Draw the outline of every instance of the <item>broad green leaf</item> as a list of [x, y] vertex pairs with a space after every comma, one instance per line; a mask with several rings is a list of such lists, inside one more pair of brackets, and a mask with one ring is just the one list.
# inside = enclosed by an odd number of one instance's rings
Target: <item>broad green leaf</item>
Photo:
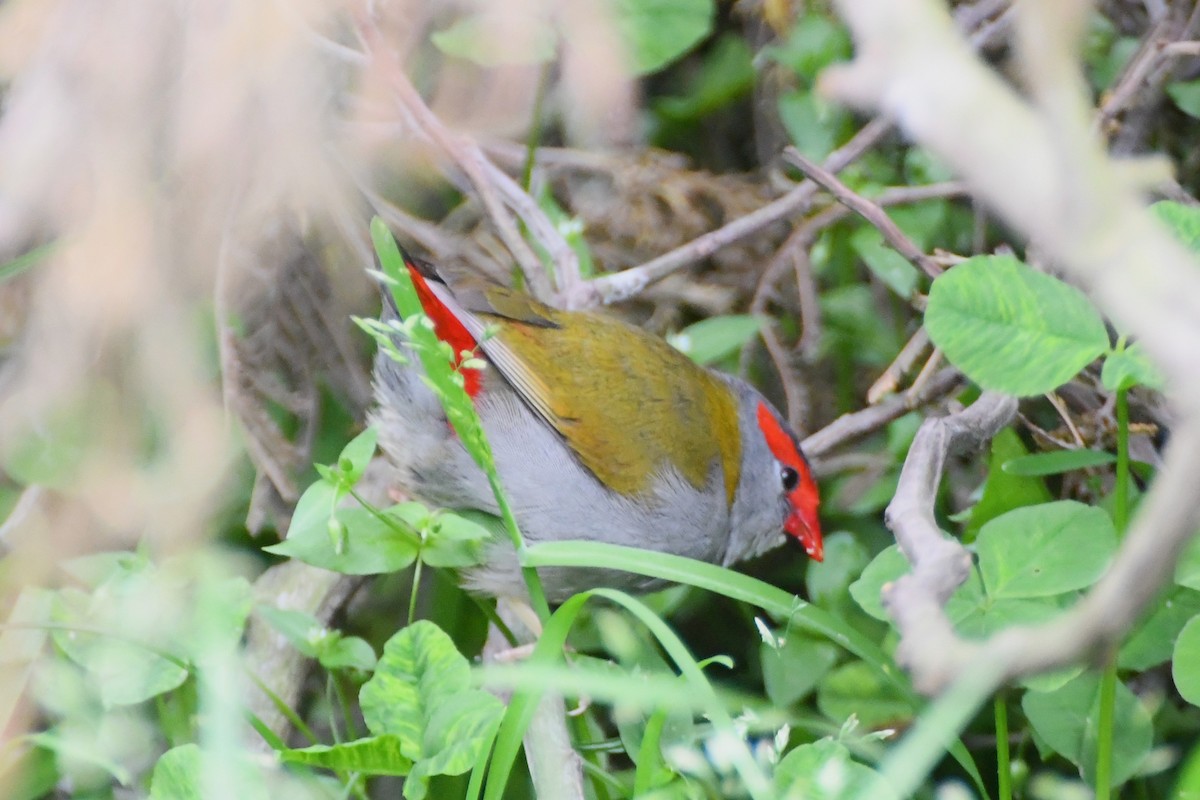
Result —
[[875, 227], [862, 226], [851, 236], [851, 244], [862, 260], [873, 273], [899, 296], [905, 298], [911, 297], [917, 286], [921, 276], [919, 271], [905, 258], [884, 242], [882, 235]]
[[687, 81], [683, 93], [653, 102], [654, 111], [666, 119], [682, 122], [691, 122], [710, 115], [749, 93], [754, 85], [756, 75], [753, 63], [753, 54], [742, 36], [730, 33], [721, 37], [709, 48], [700, 67]]
[[261, 605], [256, 608], [256, 613], [281, 634], [300, 652], [309, 657], [315, 658], [327, 669], [351, 668], [366, 671], [372, 670], [376, 662], [375, 652], [367, 642], [357, 637], [345, 637], [338, 631], [327, 628], [311, 615], [297, 610], [279, 609], [272, 606]]
[[161, 756], [156, 763], [152, 774], [150, 794], [151, 800], [205, 800], [206, 796], [203, 790], [202, 753], [198, 745], [186, 744], [169, 750]]
[[470, 667], [448, 635], [430, 621], [418, 621], [395, 634], [387, 643], [373, 676], [360, 690], [360, 703], [367, 726], [375, 735], [390, 734], [398, 738], [400, 752], [414, 763], [404, 791], [408, 800], [422, 800], [427, 790], [426, 777], [441, 774], [461, 774], [474, 765], [482, 749], [489, 744], [503, 712], [503, 705], [491, 694], [471, 687]]
[[829, 102], [810, 89], [800, 89], [781, 94], [778, 100], [779, 116], [793, 145], [805, 156], [816, 161], [822, 161], [836, 148], [838, 132], [842, 126], [845, 110]]
[[[478, 759], [481, 750], [490, 744], [504, 713], [504, 704], [495, 696], [485, 691], [473, 689], [444, 698], [435, 708], [427, 721], [423, 746], [426, 757], [415, 763], [411, 775], [413, 781], [420, 780], [423, 776], [446, 775], [460, 775], [472, 768]], [[409, 792], [406, 785], [405, 797], [419, 800], [420, 794]]]
[[283, 762], [304, 764], [344, 772], [357, 772], [370, 775], [384, 775], [403, 776], [408, 774], [412, 767], [412, 761], [402, 752], [399, 738], [388, 733], [331, 746], [317, 745], [304, 748], [283, 750], [277, 753]]
[[105, 708], [137, 704], [179, 687], [188, 677], [187, 668], [144, 647], [114, 638], [79, 633], [74, 653], [80, 654], [91, 679], [98, 688], [101, 701]]
[[364, 719], [370, 731], [376, 734], [390, 733], [400, 737], [403, 752], [414, 761], [424, 756], [423, 746], [424, 728], [436, 705], [444, 700], [470, 688], [470, 667], [447, 634], [430, 621], [417, 621], [393, 635], [386, 644], [374, 675], [361, 689], [360, 698]]
[[826, 641], [796, 632], [786, 635], [781, 646], [775, 648], [764, 642], [759, 649], [765, 690], [768, 697], [775, 706], [786, 707], [806, 697], [838, 661], [838, 649]]
[[1182, 760], [1182, 764], [1177, 773], [1178, 777], [1174, 787], [1169, 796], [1173, 800], [1190, 800], [1200, 796], [1200, 744], [1194, 744]]
[[817, 706], [821, 712], [839, 724], [844, 722], [854, 715], [864, 727], [893, 726], [911, 718], [914, 712], [913, 706], [892, 687], [883, 682], [878, 674], [862, 661], [854, 661], [839, 667], [826, 675], [817, 688]]
[[1025, 477], [1036, 477], [1054, 475], [1081, 469], [1111, 464], [1116, 461], [1116, 456], [1109, 452], [1086, 449], [1062, 450], [1024, 455], [1004, 462], [1000, 468], [1007, 474]]
[[1185, 549], [1176, 566], [1174, 580], [1176, 584], [1200, 591], [1200, 536], [1194, 536]]
[[555, 55], [558, 37], [550, 22], [539, 14], [527, 12], [535, 8], [533, 4], [484, 4], [482, 11], [462, 17], [443, 30], [432, 33], [431, 40], [444, 53], [471, 61], [485, 67], [512, 64], [535, 64], [550, 61]]
[[[210, 800], [216, 787], [236, 785], [239, 800], [264, 800], [277, 795], [269, 791], [262, 771], [250, 759], [217, 760], [216, 754], [207, 754], [196, 744], [188, 744], [170, 749], [160, 757], [155, 766], [151, 781], [150, 800]], [[286, 797], [299, 797], [293, 792], [289, 792]], [[219, 774], [219, 779], [214, 780], [214, 776]]]
[[[1047, 745], [1080, 767], [1086, 780], [1094, 785], [1099, 711], [1099, 677], [1094, 673], [1085, 673], [1052, 692], [1028, 691], [1022, 701], [1022, 707], [1035, 731]], [[1117, 682], [1113, 732], [1112, 786], [1119, 785], [1135, 774], [1152, 745], [1153, 731], [1150, 714], [1133, 693], [1122, 683]]]
[[1180, 81], [1169, 84], [1166, 88], [1167, 93], [1179, 109], [1193, 118], [1200, 118], [1200, 80], [1192, 80], [1190, 81]]
[[714, 0], [612, 0], [616, 26], [629, 49], [632, 69], [639, 75], [645, 75], [661, 69], [687, 52], [711, 33], [716, 9]]
[[1105, 359], [1101, 376], [1104, 386], [1111, 391], [1130, 388], [1140, 385], [1161, 391], [1166, 387], [1160, 372], [1139, 342], [1117, 352], [1110, 353]]
[[[325, 481], [317, 481], [304, 493], [293, 517], [287, 538], [279, 544], [263, 548], [267, 552], [296, 558], [309, 564], [345, 574], [364, 575], [394, 572], [414, 563], [419, 551], [419, 537], [412, 529], [425, 524], [430, 514], [421, 504], [413, 502], [399, 504], [383, 511], [390, 524], [362, 507], [330, 507], [337, 490]], [[330, 518], [344, 527], [345, 539], [342, 552], [338, 553], [329, 532]]]
[[317, 655], [319, 663], [328, 670], [345, 669], [352, 669], [369, 672], [375, 668], [377, 659], [371, 644], [359, 637], [338, 635], [324, 642]]
[[315, 657], [317, 650], [317, 643], [332, 632], [312, 615], [302, 611], [290, 609], [282, 609], [264, 604], [256, 606], [255, 613], [277, 632], [283, 635], [293, 647], [306, 656]]
[[1049, 502], [1052, 498], [1043, 481], [1035, 478], [1009, 474], [1002, 469], [1002, 464], [1028, 454], [1020, 438], [1012, 428], [1005, 428], [992, 440], [987, 473], [980, 499], [971, 509], [969, 519], [964, 529], [963, 538], [965, 542], [974, 542], [981, 527], [992, 519], [1015, 508]]
[[1172, 674], [1175, 685], [1183, 699], [1193, 705], [1200, 706], [1200, 616], [1191, 618], [1184, 626], [1175, 640], [1172, 664]]
[[765, 318], [748, 315], [725, 315], [707, 318], [691, 325], [679, 332], [668, 337], [671, 344], [699, 364], [710, 364], [721, 360], [737, 352], [760, 332], [766, 322]]
[[1150, 210], [1158, 219], [1166, 225], [1177, 238], [1195, 254], [1200, 252], [1200, 208], [1186, 205], [1177, 202], [1162, 200], [1151, 205]]
[[874, 800], [898, 800], [898, 796], [892, 791], [878, 772], [853, 760], [846, 746], [831, 738], [825, 738], [816, 742], [800, 745], [791, 750], [776, 767], [775, 784], [780, 800], [840, 800], [853, 797], [868, 797]]
[[1090, 586], [1105, 570], [1116, 548], [1116, 532], [1108, 515], [1101, 510], [1071, 500], [1016, 509], [992, 520], [982, 528], [976, 542], [980, 572], [989, 598], [1028, 598], [1050, 596]]
[[803, 14], [798, 17], [787, 39], [778, 45], [771, 45], [763, 49], [763, 55], [791, 69], [810, 84], [815, 82], [820, 71], [834, 62], [848, 60], [852, 54], [852, 47], [849, 35], [845, 27], [835, 22], [826, 15], [814, 12]]
[[911, 566], [898, 545], [890, 545], [878, 554], [864, 569], [861, 575], [849, 588], [850, 594], [864, 611], [871, 616], [882, 621], [890, 621], [881, 598], [882, 587], [911, 571]]
[[367, 427], [344, 446], [338, 460], [338, 466], [342, 481], [345, 486], [353, 486], [359, 480], [369, 464], [376, 448], [377, 432], [374, 427]]
[[1176, 587], [1166, 595], [1159, 598], [1146, 617], [1142, 619], [1128, 636], [1119, 651], [1118, 664], [1121, 668], [1143, 671], [1162, 664], [1171, 658], [1176, 639], [1186, 623], [1200, 613], [1200, 592], [1182, 587]]
[[1081, 291], [1050, 276], [1033, 270], [1012, 256], [974, 256], [933, 281], [924, 322], [933, 342], [943, 350], [948, 359], [984, 388], [1019, 396], [1043, 394], [1060, 386], [1108, 349], [1108, 337], [1102, 319]]
[[822, 562], [808, 561], [805, 570], [805, 582], [810, 600], [823, 607], [830, 608], [846, 600], [850, 584], [860, 575], [868, 562], [867, 552], [851, 533], [844, 531], [837, 531], [824, 536], [824, 558]]

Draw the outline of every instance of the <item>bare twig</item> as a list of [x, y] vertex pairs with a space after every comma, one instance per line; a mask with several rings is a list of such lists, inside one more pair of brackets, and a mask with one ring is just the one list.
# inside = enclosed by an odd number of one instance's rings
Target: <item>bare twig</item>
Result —
[[1200, 56], [1200, 41], [1178, 41], [1168, 43], [1162, 46], [1161, 52], [1164, 57], [1191, 57]]
[[923, 405], [940, 399], [961, 385], [963, 377], [956, 369], [946, 368], [936, 374], [925, 386], [922, 393], [892, 396], [878, 404], [859, 411], [843, 415], [822, 429], [803, 440], [802, 446], [805, 453], [818, 460], [824, 455], [844, 444], [875, 432], [890, 422]]
[[867, 402], [874, 405], [883, 397], [894, 392], [898, 385], [900, 378], [910, 370], [916, 361], [930, 344], [928, 334], [923, 326], [915, 332], [896, 357], [869, 389], [867, 393]]
[[[573, 304], [578, 307], [619, 302], [638, 294], [644, 287], [683, 267], [710, 256], [719, 249], [754, 233], [776, 221], [796, 215], [808, 207], [819, 188], [815, 183], [806, 180], [778, 199], [756, 210], [638, 267], [591, 281], [579, 287], [579, 292], [588, 294]], [[845, 145], [832, 153], [824, 164], [828, 170], [837, 171], [852, 163], [890, 131], [890, 123], [874, 120], [865, 126]]]
[[853, 191], [833, 174], [805, 157], [793, 147], [785, 148], [783, 157], [786, 161], [799, 169], [810, 179], [832, 194], [837, 200], [862, 216], [880, 231], [885, 241], [894, 249], [930, 277], [935, 278], [942, 274], [943, 269], [918, 248], [890, 218], [878, 203], [870, 200]]

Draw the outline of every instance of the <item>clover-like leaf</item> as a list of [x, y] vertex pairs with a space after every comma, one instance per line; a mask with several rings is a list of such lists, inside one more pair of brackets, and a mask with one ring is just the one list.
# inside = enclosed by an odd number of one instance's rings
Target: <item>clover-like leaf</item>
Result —
[[1111, 520], [1103, 510], [1073, 501], [1061, 501], [1016, 509], [993, 519], [981, 528], [976, 544], [980, 570], [988, 597], [993, 600], [1044, 597], [1084, 588], [1095, 582], [1107, 567], [1116, 547], [1116, 532]]
[[966, 260], [933, 282], [924, 321], [933, 342], [943, 350], [948, 359], [982, 387], [1019, 396], [1043, 394], [1060, 386], [1108, 349], [1109, 343], [1104, 323], [1088, 299], [1077, 289], [1053, 277], [1033, 270], [1012, 256], [979, 256]]

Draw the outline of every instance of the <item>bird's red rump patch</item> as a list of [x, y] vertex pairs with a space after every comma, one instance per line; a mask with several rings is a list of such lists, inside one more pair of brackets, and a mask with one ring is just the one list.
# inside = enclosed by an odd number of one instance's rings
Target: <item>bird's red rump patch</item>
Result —
[[792, 435], [785, 430], [775, 415], [766, 404], [760, 402], [757, 411], [757, 422], [772, 453], [782, 466], [794, 469], [800, 479], [786, 495], [792, 509], [784, 525], [784, 530], [801, 542], [809, 556], [818, 561], [823, 560], [823, 545], [818, 516], [819, 497], [817, 487], [808, 465]]
[[[434, 330], [438, 338], [451, 346], [455, 355], [452, 363], [456, 368], [463, 362], [463, 351], [475, 352], [478, 343], [459, 319], [441, 302], [430, 288], [424, 276], [410, 263], [405, 262], [423, 309], [434, 325]], [[481, 387], [481, 371], [476, 369], [466, 369], [462, 371], [464, 379], [464, 389], [470, 398], [475, 398]]]

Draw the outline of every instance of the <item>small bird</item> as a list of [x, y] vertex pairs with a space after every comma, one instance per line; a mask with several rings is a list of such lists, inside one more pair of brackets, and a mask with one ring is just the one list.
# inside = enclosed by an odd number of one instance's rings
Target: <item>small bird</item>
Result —
[[[481, 369], [462, 369], [465, 385], [493, 451], [499, 478], [527, 543], [568, 540], [607, 542], [674, 554], [726, 566], [760, 554], [784, 542], [784, 532], [800, 541], [810, 558], [822, 560], [818, 489], [795, 435], [768, 401], [742, 380], [697, 365], [666, 342], [614, 318], [597, 313], [557, 311], [520, 292], [476, 279], [456, 280], [427, 263], [405, 256], [405, 263], [436, 334], [458, 354], [473, 352], [485, 363]], [[418, 359], [402, 365], [381, 350], [375, 361], [376, 424], [382, 449], [394, 467], [393, 486], [434, 506], [499, 513], [490, 485], [449, 424], [436, 396], [425, 383]], [[582, 590], [603, 586], [643, 593], [663, 586], [661, 580], [596, 568], [539, 568], [547, 598], [556, 603]], [[526, 592], [515, 551], [506, 537], [498, 537], [487, 546], [482, 564], [462, 572], [466, 589], [495, 596], [523, 596]], [[384, 319], [398, 315], [386, 288]]]

